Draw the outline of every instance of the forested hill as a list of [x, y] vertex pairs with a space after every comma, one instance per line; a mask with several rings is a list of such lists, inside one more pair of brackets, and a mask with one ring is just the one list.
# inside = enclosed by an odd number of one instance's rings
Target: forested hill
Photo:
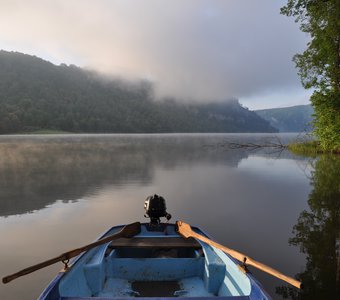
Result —
[[259, 116], [270, 122], [270, 124], [276, 128], [281, 132], [303, 132], [312, 130], [312, 125], [313, 115], [314, 111], [311, 105], [299, 105], [297, 106], [279, 108], [260, 110], [255, 111]]
[[171, 99], [155, 101], [151, 84], [145, 82], [131, 83], [104, 78], [93, 72], [87, 71], [72, 65], [68, 66], [63, 64], [58, 66], [36, 57], [14, 52], [0, 51], [0, 133], [4, 134], [8, 133], [27, 132], [42, 129], [61, 130], [71, 132], [131, 133], [174, 132], [276, 132], [277, 130], [255, 113], [244, 108], [235, 100], [230, 100], [224, 103], [206, 104], [181, 104]]

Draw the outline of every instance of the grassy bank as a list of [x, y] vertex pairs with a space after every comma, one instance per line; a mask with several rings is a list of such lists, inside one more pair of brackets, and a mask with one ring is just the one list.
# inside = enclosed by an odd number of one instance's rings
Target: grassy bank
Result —
[[340, 154], [340, 148], [338, 148], [331, 150], [325, 150], [323, 149], [318, 141], [309, 141], [305, 142], [295, 142], [288, 145], [288, 149], [292, 152], [296, 154], [309, 155], [314, 156], [320, 154]]

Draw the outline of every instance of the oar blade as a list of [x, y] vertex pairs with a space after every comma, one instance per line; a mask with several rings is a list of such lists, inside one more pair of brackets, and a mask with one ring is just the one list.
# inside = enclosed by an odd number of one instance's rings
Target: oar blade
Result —
[[182, 235], [182, 236], [186, 238], [193, 237], [194, 237], [195, 233], [191, 228], [192, 227], [188, 224], [182, 221], [176, 221], [176, 229], [178, 233]]
[[133, 237], [141, 232], [141, 223], [139, 222], [134, 222], [136, 223], [132, 223], [127, 225], [126, 224], [123, 230], [123, 236], [127, 238], [129, 238]]

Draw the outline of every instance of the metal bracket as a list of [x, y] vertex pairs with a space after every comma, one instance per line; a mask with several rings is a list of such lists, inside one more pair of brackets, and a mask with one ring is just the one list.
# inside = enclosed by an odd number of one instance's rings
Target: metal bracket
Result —
[[67, 260], [62, 260], [62, 262], [64, 265], [63, 271], [64, 270], [65, 271], [69, 268], [68, 263], [69, 263], [69, 259], [65, 259]]
[[247, 258], [245, 256], [244, 259], [242, 263], [238, 265], [239, 270], [244, 273], [251, 273], [248, 268], [248, 267], [246, 263]]

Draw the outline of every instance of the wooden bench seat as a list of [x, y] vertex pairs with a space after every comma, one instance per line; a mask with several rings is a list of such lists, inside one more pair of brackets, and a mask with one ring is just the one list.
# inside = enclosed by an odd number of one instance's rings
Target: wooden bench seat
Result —
[[156, 237], [152, 237], [140, 238], [137, 237], [133, 238], [122, 238], [115, 240], [110, 243], [109, 248], [113, 249], [120, 248], [187, 248], [200, 249], [201, 245], [196, 240], [192, 238], [186, 239], [179, 237], [160, 238]]

